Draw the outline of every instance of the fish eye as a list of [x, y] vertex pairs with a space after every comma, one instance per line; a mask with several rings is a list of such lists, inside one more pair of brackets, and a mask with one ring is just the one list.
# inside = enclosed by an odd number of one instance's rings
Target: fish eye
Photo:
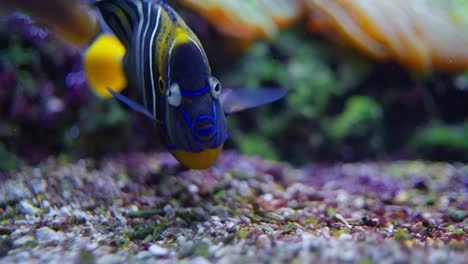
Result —
[[222, 86], [221, 88], [221, 84], [218, 79], [212, 76], [212, 77], [209, 78], [209, 81], [211, 92], [214, 98], [219, 98], [221, 92]]
[[177, 83], [173, 83], [167, 91], [166, 95], [167, 97], [167, 102], [171, 105], [175, 107], [179, 106], [181, 104], [182, 98], [179, 86]]

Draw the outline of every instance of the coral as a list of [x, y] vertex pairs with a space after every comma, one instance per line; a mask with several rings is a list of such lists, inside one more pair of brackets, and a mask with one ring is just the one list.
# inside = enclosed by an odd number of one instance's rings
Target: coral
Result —
[[206, 1], [180, 0], [183, 4], [196, 10], [206, 17], [219, 31], [231, 36], [247, 39], [272, 38], [279, 29], [287, 27], [297, 21], [302, 16], [302, 2], [299, 0], [264, 0], [242, 1], [217, 1], [210, 0]]
[[250, 40], [265, 39], [271, 39], [277, 34], [278, 30], [292, 26], [304, 16], [308, 18], [307, 27], [313, 31], [323, 33], [340, 43], [344, 42], [373, 58], [383, 61], [395, 60], [413, 72], [420, 73], [427, 73], [434, 69], [451, 72], [458, 72], [468, 69], [468, 34], [467, 5], [462, 1], [429, 0], [413, 1], [398, 0], [394, 1], [378, 0], [374, 1], [362, 0], [302, 0], [286, 1], [282, 0], [270, 1], [214, 1], [210, 0], [204, 1], [180, 0], [181, 3], [199, 12], [222, 33], [237, 38]]
[[94, 11], [92, 11], [88, 1], [76, 0], [50, 0], [45, 2], [29, 1], [4, 1], [0, 2], [0, 7], [2, 14], [2, 18], [4, 13], [9, 13], [19, 11], [27, 13], [65, 40], [81, 47], [85, 47], [93, 39], [100, 29], [98, 23], [98, 19]]
[[17, 157], [33, 163], [40, 161], [50, 155], [64, 154], [72, 157], [87, 156], [95, 156], [113, 149], [120, 150], [141, 145], [140, 133], [130, 131], [132, 126], [129, 119], [129, 113], [113, 100], [102, 100], [92, 94], [88, 86], [82, 64], [81, 51], [56, 40], [54, 35], [39, 26], [26, 15], [15, 13], [6, 17], [4, 23], [0, 24], [0, 37], [2, 45], [0, 45], [0, 119], [0, 133], [2, 162], [0, 169], [12, 167], [5, 162]]
[[402, 0], [390, 1], [383, 0], [369, 1], [365, 0], [345, 1], [338, 0], [334, 1], [307, 0], [311, 10], [310, 19], [310, 28], [316, 30], [328, 33], [334, 37], [344, 41], [374, 58], [381, 60], [393, 59], [415, 72], [424, 73], [436, 68], [445, 71], [462, 71], [468, 69], [468, 22], [458, 17], [464, 17], [460, 8], [464, 5], [461, 1], [433, 1], [429, 0], [415, 1], [406, 1]]

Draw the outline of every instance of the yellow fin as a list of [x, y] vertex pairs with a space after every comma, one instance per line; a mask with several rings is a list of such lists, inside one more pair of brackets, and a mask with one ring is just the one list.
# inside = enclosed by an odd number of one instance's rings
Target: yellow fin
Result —
[[182, 164], [187, 167], [192, 169], [199, 170], [207, 169], [215, 163], [223, 147], [221, 144], [218, 148], [212, 149], [206, 149], [203, 151], [198, 153], [194, 152], [182, 151], [178, 150], [170, 151], [173, 156]]
[[100, 96], [106, 98], [111, 98], [112, 96], [107, 89], [108, 87], [117, 92], [121, 92], [127, 85], [127, 79], [124, 73], [122, 60], [125, 53], [125, 48], [118, 39], [114, 35], [106, 34], [102, 34], [96, 38], [96, 39], [86, 51], [84, 57], [84, 67], [89, 84], [94, 92]]

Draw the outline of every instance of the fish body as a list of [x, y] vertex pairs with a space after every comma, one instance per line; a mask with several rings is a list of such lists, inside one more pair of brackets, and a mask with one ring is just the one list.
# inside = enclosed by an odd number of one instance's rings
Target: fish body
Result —
[[[162, 0], [99, 0], [92, 3], [95, 8], [83, 4], [78, 0], [43, 0], [40, 4], [35, 1], [0, 1], [0, 8], [4, 10], [19, 9], [28, 11], [37, 18], [45, 21], [63, 37], [76, 44], [93, 41], [84, 52], [84, 67], [91, 88], [102, 97], [114, 97], [154, 121], [168, 149], [179, 162], [191, 169], [204, 169], [210, 167], [216, 160], [228, 138], [226, 115], [273, 101], [283, 97], [286, 91], [282, 89], [252, 89], [223, 92], [220, 82], [212, 75], [207, 57], [200, 41], [179, 15]], [[130, 100], [120, 93], [124, 89], [136, 89], [140, 92], [141, 103]], [[63, 7], [60, 12], [55, 7]]]
[[[36, 1], [19, 0], [13, 2], [0, 0], [0, 7], [4, 10], [20, 8], [28, 11], [36, 17], [59, 29], [59, 35], [76, 44], [91, 43], [84, 53], [84, 66], [88, 81], [93, 91], [102, 97], [114, 97], [130, 107], [154, 121], [168, 149], [179, 162], [191, 169], [205, 169], [214, 164], [223, 147], [224, 142], [228, 139], [226, 115], [277, 100], [286, 94], [286, 89], [239, 89], [223, 92], [220, 82], [212, 75], [207, 57], [200, 41], [184, 21], [171, 7], [161, 0], [97, 0], [92, 3], [96, 8], [82, 4], [80, 0], [43, 0], [40, 4]], [[142, 103], [134, 102], [118, 92], [126, 88], [140, 91]]]
[[128, 80], [128, 88], [139, 90], [142, 103], [135, 102], [114, 91], [111, 86], [108, 91], [115, 97], [135, 110], [154, 120], [165, 143], [167, 148], [179, 162], [192, 169], [204, 169], [210, 167], [216, 160], [223, 147], [224, 142], [228, 137], [226, 119], [226, 114], [250, 108], [276, 100], [284, 96], [286, 90], [253, 90], [241, 92], [221, 93], [221, 84], [212, 74], [207, 57], [200, 41], [179, 15], [163, 1], [149, 0], [101, 0], [94, 3], [105, 22], [124, 46], [126, 51], [123, 60], [123, 67]]
[[[175, 11], [162, 1], [155, 1], [103, 0], [95, 3], [101, 13], [103, 18], [125, 47], [124, 68], [129, 81], [129, 87], [139, 89], [143, 101], [142, 105], [148, 116], [155, 120], [166, 144], [167, 149], [181, 162], [192, 168], [201, 169], [211, 165], [217, 157], [227, 137], [226, 119], [219, 102], [220, 84], [212, 75], [206, 55], [199, 40]], [[203, 157], [197, 161], [195, 157]]]

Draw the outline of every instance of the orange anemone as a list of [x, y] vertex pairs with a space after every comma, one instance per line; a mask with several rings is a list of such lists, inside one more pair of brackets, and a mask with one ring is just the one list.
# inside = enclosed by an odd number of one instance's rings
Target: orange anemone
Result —
[[259, 0], [243, 1], [221, 0], [207, 0], [203, 1], [193, 0], [180, 0], [183, 4], [196, 10], [201, 14], [222, 33], [234, 37], [251, 40], [264, 38], [268, 39], [274, 36], [278, 29], [286, 27], [297, 21], [301, 16], [303, 9], [301, 0]]
[[374, 58], [381, 60], [395, 60], [406, 67], [416, 72], [427, 72], [434, 68], [445, 71], [462, 71], [468, 69], [468, 22], [454, 15], [453, 11], [457, 7], [456, 2], [447, 0], [422, 0], [418, 1], [396, 0], [305, 0], [310, 8], [309, 21], [308, 25], [311, 30], [325, 33], [332, 35]]

